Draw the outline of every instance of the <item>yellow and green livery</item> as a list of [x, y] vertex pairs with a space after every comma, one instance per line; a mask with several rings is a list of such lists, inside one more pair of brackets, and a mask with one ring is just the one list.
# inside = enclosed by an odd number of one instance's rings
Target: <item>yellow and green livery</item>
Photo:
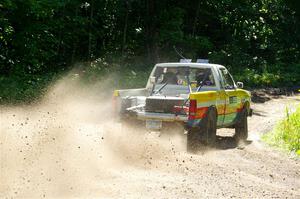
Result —
[[162, 63], [156, 64], [151, 73], [145, 88], [136, 89], [118, 90], [114, 91], [114, 104], [115, 112], [122, 122], [130, 120], [144, 123], [147, 128], [151, 130], [161, 130], [173, 123], [177, 125], [181, 124], [187, 132], [187, 145], [189, 150], [193, 150], [201, 143], [212, 145], [216, 142], [216, 128], [229, 127], [235, 128], [236, 136], [241, 139], [246, 140], [248, 135], [247, 117], [251, 115], [252, 111], [250, 107], [251, 101], [250, 92], [243, 90], [243, 83], [234, 81], [227, 69], [221, 65], [205, 63]]

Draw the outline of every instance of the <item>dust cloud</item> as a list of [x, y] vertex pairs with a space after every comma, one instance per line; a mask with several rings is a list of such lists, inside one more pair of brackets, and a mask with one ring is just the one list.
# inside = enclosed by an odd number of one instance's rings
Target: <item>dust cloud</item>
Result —
[[202, 150], [195, 154], [186, 153], [185, 146], [185, 135], [172, 132], [165, 134], [149, 133], [142, 129], [125, 127], [112, 120], [111, 113], [112, 77], [89, 85], [83, 83], [78, 76], [70, 74], [52, 85], [43, 99], [33, 105], [13, 106], [0, 106], [1, 115], [0, 122], [0, 198], [275, 198], [300, 198], [300, 167], [299, 160], [290, 159], [287, 155], [275, 151], [265, 146], [257, 139], [261, 134], [270, 130], [283, 115], [286, 105], [299, 103], [297, 96], [274, 99], [262, 104], [253, 104], [255, 114], [249, 120], [249, 144], [238, 146], [225, 130], [222, 138], [218, 140], [218, 148], [213, 150]]
[[[33, 105], [21, 106], [0, 106], [1, 115], [0, 138], [1, 163], [0, 184], [0, 198], [43, 198], [104, 197], [119, 197], [128, 181], [114, 182], [123, 170], [135, 168], [143, 170], [153, 166], [158, 167], [162, 159], [176, 159], [174, 154], [184, 152], [184, 139], [179, 135], [171, 137], [163, 137], [158, 140], [158, 134], [144, 132], [138, 129], [124, 127], [113, 120], [112, 115], [111, 101], [112, 91], [111, 84], [112, 80], [109, 78], [100, 82], [96, 82], [92, 85], [83, 84], [76, 75], [71, 74], [55, 83], [41, 101]], [[137, 192], [141, 189], [138, 184], [131, 191]]]

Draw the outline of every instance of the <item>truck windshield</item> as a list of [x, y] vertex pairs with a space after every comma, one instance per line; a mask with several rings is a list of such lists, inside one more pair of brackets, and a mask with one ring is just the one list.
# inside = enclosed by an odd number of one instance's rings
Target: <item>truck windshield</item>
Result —
[[188, 86], [188, 82], [187, 75], [188, 77], [192, 88], [196, 88], [203, 83], [203, 86], [215, 86], [215, 82], [212, 74], [211, 69], [205, 68], [199, 68], [179, 67], [157, 67], [154, 73], [155, 79], [156, 84], [163, 84], [167, 83], [169, 85]]
[[198, 89], [201, 84], [201, 91], [212, 90], [216, 89], [216, 84], [212, 72], [210, 68], [194, 68], [187, 66], [175, 66], [171, 67], [157, 67], [154, 72], [153, 76], [155, 77], [155, 83], [152, 88], [154, 94], [159, 94], [173, 96], [177, 96], [183, 94], [187, 94], [197, 91], [197, 87]]

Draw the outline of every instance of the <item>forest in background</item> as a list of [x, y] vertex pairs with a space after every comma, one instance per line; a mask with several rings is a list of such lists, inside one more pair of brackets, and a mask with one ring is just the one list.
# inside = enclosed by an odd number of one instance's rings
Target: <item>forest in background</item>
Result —
[[184, 0], [84, 0], [0, 0], [0, 103], [26, 102], [37, 98], [42, 94], [49, 83], [71, 70], [76, 70], [88, 83], [100, 79], [111, 73], [117, 73], [119, 77], [115, 83], [115, 87], [145, 86], [145, 79], [155, 63], [164, 62], [177, 62], [181, 57], [174, 51], [174, 45], [184, 57], [193, 59], [206, 58], [212, 63], [221, 64], [229, 68], [236, 80], [243, 81], [247, 87], [288, 87], [300, 85], [300, 5], [297, 0]]

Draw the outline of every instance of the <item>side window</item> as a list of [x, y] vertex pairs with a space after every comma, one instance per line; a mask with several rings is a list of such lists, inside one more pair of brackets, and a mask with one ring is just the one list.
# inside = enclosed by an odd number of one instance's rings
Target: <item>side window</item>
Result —
[[235, 87], [234, 88], [234, 83], [232, 78], [228, 71], [225, 69], [220, 69], [221, 73], [223, 77], [223, 84], [226, 90], [227, 89], [234, 89]]
[[189, 77], [191, 82], [195, 81], [196, 83], [197, 81], [197, 87], [201, 84], [203, 83], [203, 86], [215, 86], [215, 83], [213, 75], [211, 69], [191, 69], [190, 73], [190, 77]]
[[222, 76], [220, 70], [219, 69], [217, 70], [218, 74], [219, 78], [218, 76], [218, 81], [219, 83], [221, 88], [224, 88], [224, 84]]

